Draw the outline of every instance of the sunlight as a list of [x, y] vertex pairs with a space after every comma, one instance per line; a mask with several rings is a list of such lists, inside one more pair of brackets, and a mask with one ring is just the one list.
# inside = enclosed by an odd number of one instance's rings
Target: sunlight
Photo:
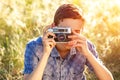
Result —
[[[115, 80], [119, 80], [120, 78], [120, 71], [119, 73], [120, 67], [120, 17], [120, 0], [0, 0], [0, 80], [5, 80], [9, 79], [10, 80], [20, 80], [22, 79], [22, 75], [21, 73], [23, 69], [23, 59], [25, 48], [26, 42], [27, 42], [31, 39], [42, 35], [43, 28], [52, 23], [53, 22], [54, 14], [57, 8], [62, 4], [66, 3], [70, 3], [74, 4], [83, 9], [84, 16], [86, 20], [84, 31], [83, 35], [86, 37], [95, 44], [96, 48], [97, 51], [107, 67], [108, 67], [115, 77]], [[89, 74], [88, 74], [90, 77], [87, 78], [87, 80], [92, 80], [95, 78]], [[15, 70], [16, 72], [13, 71]]]

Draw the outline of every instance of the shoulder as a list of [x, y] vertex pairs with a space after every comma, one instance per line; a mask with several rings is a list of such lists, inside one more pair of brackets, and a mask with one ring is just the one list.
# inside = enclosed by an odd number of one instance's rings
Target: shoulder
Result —
[[[25, 64], [25, 70], [26, 70], [30, 68], [31, 70], [30, 71], [32, 71], [34, 67], [36, 67], [37, 64], [40, 57], [41, 57], [42, 54], [42, 38], [41, 37], [38, 37], [29, 41], [26, 46], [24, 57], [25, 58], [24, 63]], [[29, 71], [29, 70], [28, 71]]]
[[36, 37], [38, 38], [31, 39], [27, 44], [27, 45], [31, 46], [42, 45], [42, 37]]
[[94, 44], [89, 40], [87, 40], [88, 48], [92, 53], [95, 57], [98, 57], [98, 51], [97, 53], [96, 48]]
[[31, 56], [36, 54], [36, 52], [40, 45], [41, 47], [42, 45], [42, 38], [40, 37], [36, 37], [38, 38], [32, 39], [26, 44], [25, 54], [26, 56], [30, 56], [31, 54]]
[[89, 49], [96, 49], [95, 45], [94, 45], [92, 41], [91, 43], [91, 41], [87, 39], [87, 44]]

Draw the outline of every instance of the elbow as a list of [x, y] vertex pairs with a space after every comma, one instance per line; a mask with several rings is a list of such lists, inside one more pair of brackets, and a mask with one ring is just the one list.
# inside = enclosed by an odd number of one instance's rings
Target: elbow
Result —
[[113, 76], [110, 72], [109, 74], [109, 78], [106, 80], [114, 80]]
[[108, 75], [107, 73], [105, 77], [105, 74], [104, 77], [98, 79], [101, 80], [114, 80], [113, 76], [109, 71]]

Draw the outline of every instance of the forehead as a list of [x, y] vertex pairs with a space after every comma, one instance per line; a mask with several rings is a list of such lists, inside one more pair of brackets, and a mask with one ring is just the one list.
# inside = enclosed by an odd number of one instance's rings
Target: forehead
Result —
[[69, 27], [73, 29], [73, 30], [77, 30], [82, 28], [83, 26], [83, 21], [80, 19], [75, 19], [68, 18], [61, 20], [58, 25], [59, 26], [65, 27]]

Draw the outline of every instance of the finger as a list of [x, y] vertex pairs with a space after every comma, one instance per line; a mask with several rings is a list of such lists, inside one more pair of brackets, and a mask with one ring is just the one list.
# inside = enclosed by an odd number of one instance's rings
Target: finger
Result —
[[82, 44], [78, 44], [74, 45], [74, 47], [82, 47], [84, 45]]
[[78, 44], [75, 46], [77, 50], [81, 52], [82, 48], [82, 44]]
[[80, 44], [84, 45], [86, 42], [82, 40], [74, 40], [68, 43], [70, 44], [74, 44], [73, 47], [76, 47], [76, 45]]
[[78, 40], [73, 40], [68, 42], [68, 45], [70, 45], [74, 47], [76, 46], [74, 45], [80, 44], [84, 45], [84, 43], [87, 43], [85, 41], [77, 39]]
[[51, 47], [54, 47], [56, 45], [56, 41], [55, 43], [54, 39], [47, 39], [45, 42], [45, 44]]
[[79, 51], [81, 51], [83, 46], [83, 45], [84, 44], [80, 43], [73, 46], [74, 47]]
[[54, 33], [50, 32], [46, 32], [43, 36], [46, 40], [49, 36], [53, 36], [54, 39], [56, 37]]
[[73, 40], [78, 38], [78, 36], [76, 35], [70, 35], [67, 37], [73, 39]]
[[75, 44], [79, 43], [82, 43], [86, 41], [79, 39], [75, 39], [68, 42], [69, 43], [77, 43]]
[[86, 43], [86, 40], [77, 39], [77, 41], [76, 39], [77, 43]]
[[54, 39], [52, 38], [47, 38], [49, 39], [44, 39], [43, 42], [47, 44], [48, 42], [52, 42], [55, 43]]
[[67, 37], [70, 38], [72, 40], [81, 40], [86, 41], [86, 38], [84, 37], [79, 36], [81, 35], [77, 36], [79, 35], [71, 35]]
[[70, 45], [74, 45], [78, 42], [76, 40], [72, 40], [67, 43]]

